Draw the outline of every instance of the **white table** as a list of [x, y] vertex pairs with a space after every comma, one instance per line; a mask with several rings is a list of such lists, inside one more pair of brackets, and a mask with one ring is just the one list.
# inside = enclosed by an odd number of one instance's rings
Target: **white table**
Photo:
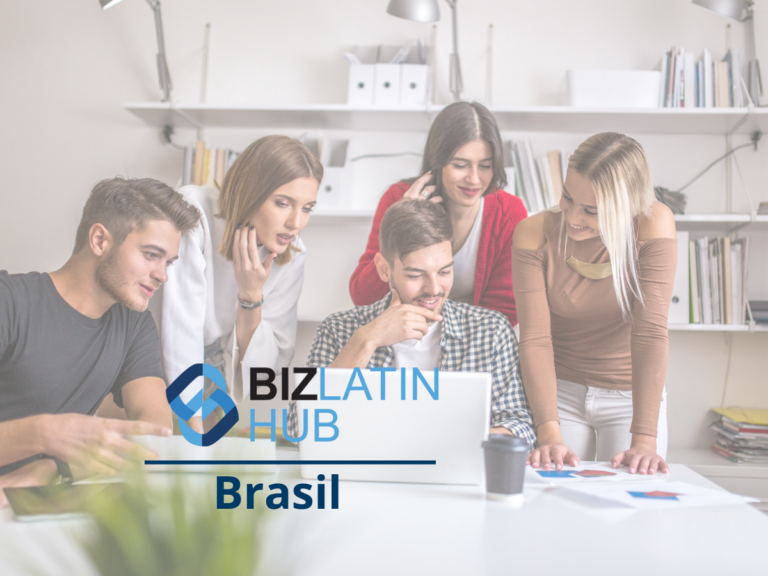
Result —
[[[327, 575], [466, 574], [588, 574], [592, 575], [709, 574], [761, 573], [768, 563], [768, 517], [747, 505], [661, 511], [634, 511], [590, 507], [558, 496], [555, 490], [526, 485], [526, 502], [521, 509], [512, 509], [501, 503], [486, 500], [480, 487], [341, 482], [339, 510], [281, 510], [270, 513], [270, 536], [264, 554], [265, 575], [289, 572], [303, 576]], [[80, 552], [72, 543], [72, 533], [83, 525], [75, 522], [16, 523], [6, 510], [0, 521], [0, 574], [7, 576], [30, 573], [10, 564], [9, 553], [27, 558], [40, 574], [93, 574]], [[672, 464], [670, 479], [715, 488], [714, 484], [684, 466]], [[299, 467], [282, 465], [278, 480], [287, 484], [299, 481]], [[215, 493], [215, 476], [198, 474], [195, 479]], [[278, 450], [278, 459], [297, 458], [296, 452]], [[243, 482], [254, 481], [238, 474]]]

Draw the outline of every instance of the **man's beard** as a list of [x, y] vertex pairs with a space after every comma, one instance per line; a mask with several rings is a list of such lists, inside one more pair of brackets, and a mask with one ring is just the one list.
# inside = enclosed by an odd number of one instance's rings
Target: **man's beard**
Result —
[[[446, 292], [441, 292], [437, 294], [428, 294], [422, 293], [412, 299], [408, 302], [402, 302], [405, 304], [415, 305], [418, 306], [414, 301], [421, 299], [442, 299], [446, 297]], [[397, 287], [393, 279], [390, 276], [390, 287], [396, 289], [402, 301], [402, 293]], [[444, 306], [444, 300], [439, 309], [433, 310], [438, 314], [442, 315]], [[427, 323], [430, 325], [434, 323], [434, 320], [427, 319]]]
[[116, 250], [114, 247], [97, 266], [95, 272], [95, 278], [100, 287], [114, 300], [132, 310], [139, 312], [146, 310], [147, 304], [143, 303], [140, 304], [130, 298], [128, 294], [128, 283], [121, 271], [117, 259]]

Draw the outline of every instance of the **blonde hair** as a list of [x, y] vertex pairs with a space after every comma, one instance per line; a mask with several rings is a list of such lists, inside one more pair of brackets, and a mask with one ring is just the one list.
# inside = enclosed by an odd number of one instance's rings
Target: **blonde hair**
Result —
[[610, 258], [614, 289], [623, 317], [630, 316], [630, 293], [643, 302], [638, 279], [635, 216], [649, 215], [655, 198], [651, 177], [646, 156], [642, 147], [636, 140], [618, 133], [600, 133], [590, 137], [579, 146], [569, 159], [568, 170], [572, 170], [589, 180], [593, 187], [596, 198], [599, 232]]
[[[218, 252], [230, 262], [233, 257], [232, 253], [234, 234], [239, 224], [244, 224], [253, 213], [258, 210], [276, 189], [298, 178], [311, 177], [321, 182], [323, 175], [323, 166], [304, 144], [286, 136], [273, 135], [261, 138], [250, 145], [235, 161], [226, 174], [219, 195], [219, 213], [215, 216], [225, 219], [225, 228]], [[291, 261], [293, 252], [300, 250], [291, 243], [287, 249], [276, 257], [276, 263], [282, 265]]]

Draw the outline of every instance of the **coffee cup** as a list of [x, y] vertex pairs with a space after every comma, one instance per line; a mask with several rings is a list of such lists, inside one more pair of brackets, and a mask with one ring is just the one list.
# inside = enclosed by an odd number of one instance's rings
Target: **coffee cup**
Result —
[[527, 442], [521, 438], [514, 436], [502, 434], [491, 434], [488, 439], [482, 443], [484, 451], [486, 478], [486, 495], [488, 499], [498, 500], [519, 506], [523, 501], [523, 486], [527, 456], [529, 450]]

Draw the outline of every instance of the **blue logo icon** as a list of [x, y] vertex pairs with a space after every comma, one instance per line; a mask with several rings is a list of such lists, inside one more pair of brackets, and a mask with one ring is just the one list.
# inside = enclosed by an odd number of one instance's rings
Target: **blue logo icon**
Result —
[[[166, 395], [171, 408], [179, 418], [179, 425], [182, 435], [191, 443], [198, 446], [211, 446], [223, 436], [237, 423], [239, 418], [238, 411], [232, 399], [227, 395], [225, 379], [219, 370], [213, 366], [206, 364], [194, 364], [184, 371], [166, 390]], [[192, 429], [186, 422], [202, 407], [202, 417], [204, 421], [218, 406], [222, 407], [225, 415], [210, 431], [201, 434]], [[189, 404], [185, 404], [179, 396], [197, 377], [206, 377], [213, 381], [217, 387], [204, 403], [203, 400], [203, 391], [198, 392]]]

